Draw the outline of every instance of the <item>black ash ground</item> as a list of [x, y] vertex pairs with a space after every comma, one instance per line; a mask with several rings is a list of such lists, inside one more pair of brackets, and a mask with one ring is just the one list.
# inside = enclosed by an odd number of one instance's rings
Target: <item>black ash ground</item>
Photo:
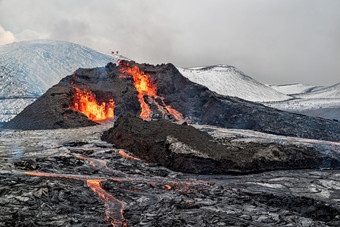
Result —
[[[128, 221], [129, 226], [339, 226], [340, 211], [339, 194], [340, 184], [339, 180], [340, 172], [336, 170], [294, 170], [265, 172], [241, 176], [221, 175], [201, 175], [176, 172], [163, 167], [140, 160], [125, 158], [111, 145], [100, 140], [103, 131], [108, 130], [112, 125], [102, 125], [79, 129], [32, 131], [1, 131], [1, 152], [0, 189], [1, 213], [0, 226], [52, 225], [57, 226], [110, 226], [105, 216], [106, 206], [83, 181], [71, 179], [31, 176], [23, 173], [26, 171], [89, 176], [91, 178], [111, 178], [120, 175], [139, 177], [144, 182], [120, 182], [109, 180], [103, 182], [102, 187], [109, 193], [124, 203], [124, 216]], [[101, 169], [94, 168], [87, 160], [75, 157], [78, 155], [107, 161], [107, 166], [118, 172], [114, 174]], [[186, 188], [172, 186], [170, 190], [165, 184], [173, 181], [200, 183]], [[144, 183], [152, 180], [165, 183], [155, 185]], [[125, 150], [127, 154], [134, 155]]]

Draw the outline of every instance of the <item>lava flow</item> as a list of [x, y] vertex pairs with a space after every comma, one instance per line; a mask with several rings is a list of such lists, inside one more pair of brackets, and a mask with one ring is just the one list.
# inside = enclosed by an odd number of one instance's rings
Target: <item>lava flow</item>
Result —
[[108, 179], [90, 179], [89, 180], [90, 176], [81, 175], [81, 176], [76, 175], [60, 174], [55, 174], [35, 172], [25, 172], [26, 174], [31, 175], [44, 177], [48, 177], [65, 178], [79, 180], [85, 180], [87, 184], [94, 192], [98, 194], [99, 198], [105, 203], [106, 207], [106, 216], [108, 221], [110, 221], [113, 227], [126, 226], [127, 226], [127, 221], [124, 217], [123, 214], [124, 204], [113, 196], [105, 191], [101, 186], [100, 184], [102, 181], [106, 181]]
[[97, 121], [109, 119], [114, 119], [114, 110], [115, 104], [113, 99], [109, 99], [108, 102], [103, 102], [100, 104], [97, 103], [96, 97], [93, 93], [84, 89], [81, 89], [74, 87], [75, 91], [72, 101], [71, 106], [72, 109], [80, 112], [87, 116], [90, 120]]
[[[100, 180], [87, 180], [87, 184], [94, 192], [98, 194], [101, 200], [104, 201], [107, 207], [106, 213], [107, 219], [111, 222], [112, 226], [127, 226], [127, 221], [125, 220], [123, 215], [124, 205], [121, 201], [117, 200], [115, 197], [108, 193], [102, 188], [100, 184], [103, 180], [98, 179]], [[119, 210], [119, 212], [115, 211]]]
[[[163, 190], [176, 190], [180, 193], [195, 193], [195, 189], [198, 193], [203, 193], [205, 186], [210, 182], [198, 181], [194, 182], [186, 181], [174, 181], [166, 179], [162, 177], [151, 177], [134, 175], [130, 175], [109, 169], [106, 162], [103, 160], [84, 157], [77, 154], [75, 157], [89, 161], [89, 164], [99, 170], [106, 172], [111, 172], [116, 175], [120, 175], [117, 177], [97, 177], [86, 175], [62, 174], [35, 172], [25, 172], [25, 174], [36, 176], [44, 177], [65, 178], [86, 181], [88, 187], [93, 191], [98, 194], [100, 200], [104, 202], [106, 207], [106, 217], [113, 227], [122, 227], [127, 226], [128, 222], [123, 215], [124, 206], [123, 202], [117, 199], [102, 188], [101, 183], [109, 180], [121, 183], [144, 184], [148, 184]], [[149, 194], [137, 189], [126, 189], [120, 188], [125, 191], [144, 193]], [[124, 152], [120, 152], [121, 155], [131, 157]], [[195, 186], [195, 188], [190, 189], [190, 186]], [[132, 160], [138, 160], [136, 157]]]
[[[183, 120], [182, 114], [177, 111], [169, 106], [165, 104], [163, 98], [157, 96], [157, 88], [155, 84], [151, 81], [151, 76], [146, 74], [139, 69], [136, 65], [130, 67], [129, 63], [124, 64], [120, 63], [122, 73], [126, 73], [131, 75], [134, 81], [134, 85], [138, 93], [138, 97], [140, 104], [142, 110], [140, 114], [140, 117], [145, 120], [149, 120], [151, 119], [150, 115], [152, 111], [149, 106], [144, 99], [144, 95], [146, 95], [155, 103], [159, 110], [163, 115], [167, 112], [173, 116], [177, 121]], [[161, 100], [161, 104], [156, 101], [156, 98], [159, 98]]]

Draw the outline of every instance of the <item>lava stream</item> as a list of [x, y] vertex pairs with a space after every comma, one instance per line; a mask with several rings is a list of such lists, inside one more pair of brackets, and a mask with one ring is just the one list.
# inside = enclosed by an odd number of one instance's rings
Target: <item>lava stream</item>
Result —
[[[81, 176], [76, 175], [62, 174], [56, 174], [36, 172], [25, 172], [25, 174], [44, 177], [48, 177], [65, 178], [79, 180], [85, 180], [87, 184], [94, 192], [98, 194], [99, 198], [105, 203], [107, 209], [106, 210], [106, 216], [108, 221], [110, 221], [113, 227], [127, 226], [127, 221], [124, 217], [123, 214], [124, 204], [113, 196], [105, 191], [101, 186], [100, 184], [102, 181], [106, 181], [108, 179], [90, 179], [89, 180], [90, 176], [80, 175]], [[119, 181], [121, 180], [112, 178], [111, 180], [114, 180]]]
[[123, 215], [124, 205], [121, 201], [117, 200], [115, 197], [108, 193], [102, 188], [100, 184], [103, 180], [87, 180], [87, 185], [96, 193], [97, 193], [101, 200], [105, 203], [107, 208], [106, 212], [107, 220], [111, 222], [112, 226], [127, 226], [127, 221], [124, 217]]
[[[107, 192], [101, 187], [101, 183], [105, 181], [110, 180], [116, 182], [128, 182], [140, 184], [148, 184], [154, 186], [158, 186], [158, 188], [165, 190], [174, 190], [181, 189], [177, 192], [182, 193], [194, 193], [194, 189], [190, 189], [189, 185], [190, 186], [197, 186], [199, 187], [195, 190], [199, 192], [204, 192], [204, 185], [209, 185], [209, 182], [201, 181], [192, 182], [188, 181], [175, 181], [160, 177], [135, 176], [130, 176], [124, 173], [119, 173], [120, 176], [112, 178], [95, 177], [86, 175], [60, 174], [49, 173], [35, 172], [25, 172], [25, 174], [36, 176], [45, 177], [65, 178], [86, 181], [88, 187], [98, 194], [99, 198], [105, 203], [106, 209], [106, 216], [108, 221], [115, 227], [123, 226], [127, 226], [127, 220], [123, 217], [124, 204], [113, 196]], [[100, 170], [104, 170], [106, 172], [111, 172], [116, 173], [121, 171], [115, 171], [109, 168], [104, 160], [94, 159], [76, 155], [75, 157], [89, 161], [90, 165]], [[140, 159], [131, 156], [120, 150], [119, 149], [119, 153], [124, 157], [130, 158], [134, 160], [138, 160]], [[137, 189], [122, 189], [134, 192], [146, 193]]]
[[119, 150], [119, 153], [122, 157], [127, 158], [128, 158], [139, 161], [140, 159], [127, 154], [122, 150]]
[[108, 167], [106, 161], [98, 159], [93, 158], [89, 158], [78, 155], [75, 155], [76, 158], [87, 160], [91, 166], [104, 172], [108, 172], [113, 173], [116, 175], [121, 176], [126, 176], [126, 174], [120, 171], [117, 171], [112, 169]]
[[[174, 117], [177, 121], [183, 120], [182, 114], [177, 111], [169, 106], [165, 104], [164, 99], [157, 95], [157, 88], [155, 84], [151, 81], [151, 76], [146, 74], [139, 69], [136, 65], [130, 67], [129, 63], [121, 64], [121, 72], [131, 75], [134, 81], [134, 85], [138, 93], [138, 97], [140, 104], [141, 109], [140, 117], [145, 120], [151, 120], [150, 114], [152, 112], [148, 104], [145, 102], [144, 97], [145, 95], [154, 102], [157, 106], [160, 112], [164, 115], [165, 111], [162, 105], [163, 105], [168, 113]], [[156, 101], [156, 97], [163, 101], [161, 105]], [[123, 74], [120, 78], [124, 78]]]

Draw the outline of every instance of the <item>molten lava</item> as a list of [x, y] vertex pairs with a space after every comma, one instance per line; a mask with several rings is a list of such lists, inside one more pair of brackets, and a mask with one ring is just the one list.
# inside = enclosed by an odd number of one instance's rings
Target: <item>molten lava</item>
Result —
[[[131, 75], [134, 81], [134, 85], [138, 93], [138, 97], [140, 104], [142, 110], [140, 114], [140, 117], [145, 120], [150, 120], [151, 109], [150, 109], [149, 105], [145, 102], [144, 97], [146, 95], [155, 103], [161, 113], [164, 114], [167, 112], [173, 116], [177, 120], [183, 120], [182, 114], [177, 111], [166, 105], [162, 97], [157, 96], [157, 88], [155, 84], [151, 81], [151, 76], [146, 74], [139, 69], [136, 65], [130, 67], [129, 63], [125, 64], [120, 64], [122, 73], [126, 73]], [[159, 98], [162, 102], [160, 105], [155, 98]]]
[[72, 99], [71, 108], [76, 111], [82, 112], [85, 115], [90, 119], [94, 121], [97, 121], [109, 119], [114, 119], [114, 109], [115, 105], [114, 100], [110, 98], [108, 102], [103, 102], [100, 104], [97, 102], [96, 97], [93, 93], [84, 89], [80, 89], [75, 87], [75, 92]]
[[[125, 204], [103, 189], [101, 183], [110, 180], [116, 182], [129, 182], [137, 184], [148, 184], [154, 187], [156, 186], [161, 189], [166, 190], [178, 190], [179, 193], [202, 193], [206, 184], [210, 182], [198, 181], [193, 182], [189, 181], [174, 181], [159, 177], [150, 177], [138, 175], [131, 175], [119, 174], [122, 176], [113, 178], [98, 177], [87, 175], [61, 174], [50, 173], [34, 172], [25, 172], [25, 174], [36, 176], [44, 177], [65, 178], [85, 181], [88, 187], [99, 196], [100, 200], [103, 201], [106, 207], [106, 217], [113, 227], [124, 227], [128, 225], [128, 221], [124, 218], [123, 213]], [[103, 160], [85, 157], [77, 155], [75, 157], [89, 161], [90, 165], [100, 170], [109, 171], [115, 173], [116, 171], [109, 169], [105, 161]], [[132, 159], [137, 161], [140, 159], [127, 155], [124, 151], [118, 152], [124, 157], [132, 158]], [[122, 190], [141, 193], [148, 193], [137, 189], [129, 189], [121, 188]]]
[[138, 93], [138, 97], [141, 107], [142, 111], [140, 115], [141, 119], [150, 119], [150, 116], [151, 110], [147, 103], [146, 103], [144, 99], [144, 95], [152, 96], [156, 96], [156, 88], [154, 84], [152, 82], [150, 76], [141, 71], [140, 70], [137, 66], [129, 67], [129, 65], [126, 66], [128, 67], [123, 68], [122, 71], [123, 73], [127, 73], [131, 75], [132, 76], [134, 81], [134, 85]]
[[[88, 176], [83, 175], [77, 176], [78, 175], [60, 174], [43, 173], [37, 172], [25, 172], [25, 174], [36, 176], [47, 177], [66, 178], [78, 180], [85, 180], [89, 188], [91, 188], [94, 192], [98, 194], [99, 198], [105, 203], [106, 207], [106, 216], [108, 221], [111, 222], [112, 226], [115, 227], [127, 226], [127, 220], [123, 217], [124, 204], [113, 196], [105, 191], [101, 186], [101, 182], [108, 180], [106, 179], [87, 179], [90, 177]], [[117, 181], [119, 181], [118, 178]]]
[[119, 150], [119, 154], [123, 157], [125, 158], [129, 158], [134, 160], [138, 160], [136, 161], [140, 160], [140, 159], [127, 154], [122, 150]]
[[[107, 208], [106, 212], [107, 220], [111, 222], [112, 226], [127, 226], [127, 222], [124, 217], [123, 215], [124, 205], [121, 201], [117, 200], [115, 197], [108, 193], [102, 188], [100, 184], [103, 180], [99, 179], [94, 179], [96, 180], [87, 180], [87, 185], [96, 193], [97, 193], [101, 200], [105, 203]], [[115, 211], [119, 210], [119, 212]]]

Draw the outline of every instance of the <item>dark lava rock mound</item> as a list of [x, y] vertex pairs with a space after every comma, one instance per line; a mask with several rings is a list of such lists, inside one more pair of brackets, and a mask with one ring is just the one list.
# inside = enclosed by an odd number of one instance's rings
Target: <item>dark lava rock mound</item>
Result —
[[[126, 72], [122, 72], [128, 67], [138, 67], [141, 72], [148, 76], [157, 89], [157, 97], [143, 96], [145, 102], [150, 108], [152, 112], [150, 115], [152, 119], [171, 119], [171, 114], [159, 110], [159, 104], [167, 105], [181, 113], [183, 117], [195, 123], [210, 125], [229, 128], [248, 129], [267, 133], [306, 138], [334, 141], [339, 141], [340, 135], [340, 123], [335, 121], [301, 115], [282, 111], [233, 97], [223, 96], [211, 91], [206, 87], [192, 82], [183, 76], [173, 64], [151, 65], [122, 61], [119, 66], [109, 63], [106, 67], [90, 69], [78, 69], [74, 75], [68, 76], [63, 79], [56, 85], [47, 91], [44, 95], [9, 122], [3, 128], [26, 129], [41, 129], [66, 128], [88, 126], [97, 124], [81, 113], [70, 109], [70, 104], [75, 88], [85, 89], [96, 95], [98, 103], [111, 99], [115, 101], [114, 115], [119, 116], [129, 113], [138, 116], [141, 112], [137, 89], [134, 86], [134, 79]], [[156, 101], [161, 99], [165, 102]]]
[[192, 173], [212, 174], [229, 173], [244, 173], [282, 169], [313, 168], [320, 166], [322, 161], [321, 155], [313, 149], [301, 146], [289, 145], [246, 143], [230, 144], [222, 144], [217, 142], [207, 133], [199, 130], [187, 124], [179, 125], [165, 120], [153, 121], [144, 121], [140, 118], [129, 116], [119, 117], [115, 126], [103, 134], [102, 140], [115, 144], [119, 148], [126, 149], [149, 162], [157, 163], [174, 170]]

